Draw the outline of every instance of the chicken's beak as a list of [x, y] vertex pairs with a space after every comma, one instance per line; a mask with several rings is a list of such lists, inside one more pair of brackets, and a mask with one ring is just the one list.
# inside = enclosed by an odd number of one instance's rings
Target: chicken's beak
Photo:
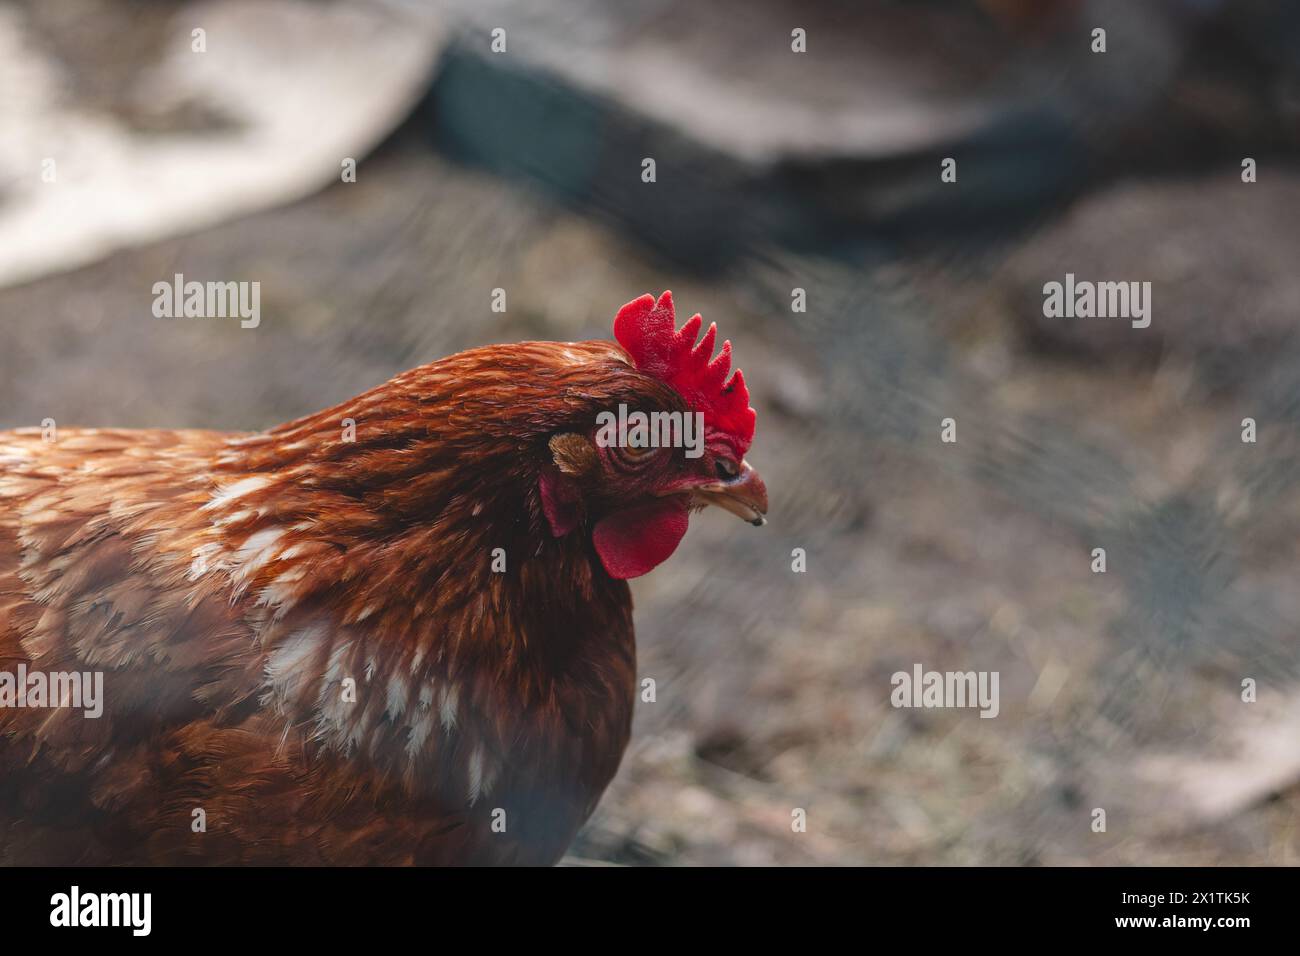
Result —
[[763, 526], [768, 505], [765, 484], [757, 472], [747, 462], [742, 461], [737, 475], [730, 480], [714, 482], [696, 487], [693, 492], [703, 503], [717, 505], [756, 526]]

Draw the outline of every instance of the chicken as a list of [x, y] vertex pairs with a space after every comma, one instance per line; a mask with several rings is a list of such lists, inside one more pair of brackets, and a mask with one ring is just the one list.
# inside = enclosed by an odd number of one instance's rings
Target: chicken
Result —
[[[729, 375], [730, 342], [714, 358], [715, 326], [699, 341], [698, 314], [677, 330], [670, 292], [629, 302], [616, 314], [615, 342], [526, 343], [478, 348], [408, 371], [346, 403], [257, 434], [70, 428], [0, 432], [0, 863], [549, 864], [559, 859], [615, 774], [629, 737], [637, 678], [629, 579], [668, 559], [685, 532], [689, 514], [713, 502], [759, 525], [767, 508], [765, 485], [744, 458], [756, 425], [742, 373]], [[596, 420], [619, 408], [703, 414], [703, 451], [602, 442]], [[103, 675], [99, 717], [64, 684], [55, 702], [57, 675]]]

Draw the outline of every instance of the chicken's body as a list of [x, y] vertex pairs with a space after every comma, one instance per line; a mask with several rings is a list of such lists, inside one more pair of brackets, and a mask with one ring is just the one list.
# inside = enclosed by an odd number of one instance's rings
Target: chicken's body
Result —
[[103, 672], [103, 714], [96, 720], [73, 708], [0, 707], [0, 863], [551, 863], [559, 858], [616, 771], [630, 732], [636, 674], [630, 591], [603, 567], [590, 534], [561, 534], [539, 490], [547, 437], [588, 420], [596, 409], [621, 400], [682, 404], [671, 391], [639, 373], [616, 344], [529, 343], [474, 350], [413, 370], [343, 405], [262, 433], [238, 435], [196, 431], [28, 430], [0, 433], [0, 672]]

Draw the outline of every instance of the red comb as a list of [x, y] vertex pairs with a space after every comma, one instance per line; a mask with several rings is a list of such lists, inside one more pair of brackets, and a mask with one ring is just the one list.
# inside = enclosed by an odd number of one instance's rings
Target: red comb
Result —
[[703, 321], [697, 313], [679, 329], [675, 329], [675, 314], [670, 290], [665, 291], [656, 303], [652, 295], [646, 294], [623, 306], [614, 320], [614, 334], [619, 343], [631, 356], [638, 370], [660, 379], [673, 387], [686, 401], [691, 410], [703, 412], [707, 436], [725, 441], [732, 446], [737, 458], [742, 458], [751, 444], [755, 428], [756, 412], [749, 405], [749, 397], [742, 372], [737, 368], [729, 378], [731, 343], [725, 340], [717, 356], [713, 356], [717, 324], [711, 323], [702, 340], [695, 344]]

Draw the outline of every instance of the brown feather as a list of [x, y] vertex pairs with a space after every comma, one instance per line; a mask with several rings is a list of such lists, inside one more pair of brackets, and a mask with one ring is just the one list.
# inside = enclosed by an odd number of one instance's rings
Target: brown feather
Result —
[[[103, 671], [105, 704], [99, 720], [72, 709], [0, 709], [0, 862], [7, 863], [550, 863], [559, 857], [617, 769], [630, 729], [636, 662], [629, 590], [604, 572], [586, 534], [557, 539], [547, 531], [536, 488], [539, 470], [551, 463], [550, 437], [589, 424], [597, 409], [622, 401], [681, 405], [666, 386], [637, 372], [611, 342], [528, 343], [475, 350], [418, 368], [339, 406], [257, 434], [62, 428], [52, 444], [33, 429], [0, 433], [0, 670]], [[506, 572], [492, 570], [492, 549], [505, 549]], [[355, 441], [344, 441], [343, 418], [356, 420]], [[206, 812], [207, 832], [192, 830], [195, 810]], [[343, 700], [348, 677], [356, 682], [356, 703]], [[505, 812], [505, 833], [491, 826], [497, 809]]]

